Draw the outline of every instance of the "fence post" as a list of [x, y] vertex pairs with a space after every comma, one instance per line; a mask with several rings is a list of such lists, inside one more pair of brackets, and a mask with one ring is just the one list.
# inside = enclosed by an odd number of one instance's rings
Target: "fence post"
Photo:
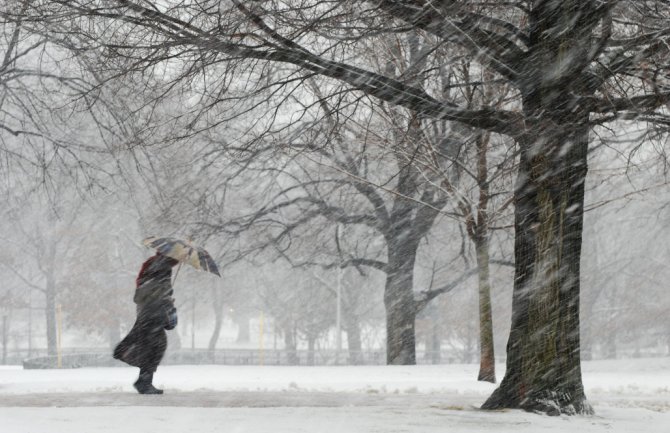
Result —
[[260, 314], [259, 325], [259, 365], [264, 365], [264, 314], [262, 310]]
[[60, 303], [57, 306], [57, 368], [62, 368], [62, 339], [61, 341], [62, 333], [62, 308]]
[[3, 347], [2, 352], [2, 363], [3, 365], [7, 363], [7, 356], [8, 334], [8, 326], [7, 324], [8, 318], [7, 314], [3, 315], [2, 338], [2, 343]]

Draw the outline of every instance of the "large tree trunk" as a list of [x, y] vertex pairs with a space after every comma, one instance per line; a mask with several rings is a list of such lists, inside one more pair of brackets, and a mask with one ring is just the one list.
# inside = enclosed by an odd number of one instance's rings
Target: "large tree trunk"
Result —
[[559, 2], [538, 0], [531, 3], [528, 26], [529, 32], [529, 55], [524, 61], [520, 84], [526, 128], [518, 138], [520, 159], [515, 195], [515, 274], [511, 331], [507, 347], [507, 370], [501, 385], [484, 404], [483, 408], [520, 408], [552, 414], [593, 413], [586, 399], [582, 382], [580, 356], [580, 267], [589, 130], [589, 112], [581, 107], [579, 97], [590, 97], [582, 62], [591, 55], [593, 39], [591, 22], [596, 2], [580, 0], [566, 0]]
[[515, 264], [516, 268], [513, 298], [512, 326], [507, 347], [507, 370], [501, 385], [483, 405], [485, 409], [506, 408], [520, 408], [551, 413], [588, 413], [592, 411], [586, 400], [581, 378], [579, 308], [580, 290], [580, 265], [584, 202], [584, 186], [587, 168], [588, 128], [588, 115], [573, 114], [561, 124], [544, 119], [543, 127], [536, 125], [526, 142], [521, 142], [521, 157], [515, 197]]
[[478, 377], [478, 381], [487, 381], [493, 383], [496, 381], [495, 372], [495, 361], [493, 332], [490, 279], [489, 266], [489, 242], [487, 237], [483, 237], [476, 241], [476, 248], [479, 282], [479, 314], [480, 336], [480, 367]]
[[387, 342], [386, 348], [388, 365], [416, 365], [415, 330], [416, 304], [413, 292], [413, 276], [416, 251], [412, 241], [405, 240], [405, 248], [401, 247], [401, 242], [390, 243], [388, 247], [389, 253], [388, 268], [384, 296], [384, 300], [386, 311], [386, 320]]

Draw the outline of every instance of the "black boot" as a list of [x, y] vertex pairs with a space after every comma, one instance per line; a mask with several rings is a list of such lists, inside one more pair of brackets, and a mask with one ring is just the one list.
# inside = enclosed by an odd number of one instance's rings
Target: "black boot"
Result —
[[141, 394], [163, 394], [163, 390], [155, 388], [152, 383], [153, 377], [153, 372], [148, 371], [144, 370], [140, 370], [140, 373], [137, 381], [133, 385], [137, 391]]

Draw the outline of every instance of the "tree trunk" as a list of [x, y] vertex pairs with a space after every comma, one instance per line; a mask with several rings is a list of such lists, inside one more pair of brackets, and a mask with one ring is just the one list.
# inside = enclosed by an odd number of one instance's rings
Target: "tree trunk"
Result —
[[362, 350], [362, 344], [360, 326], [358, 318], [351, 314], [347, 318], [346, 323], [347, 343], [349, 354], [349, 363], [353, 365], [357, 365], [361, 364]]
[[[552, 414], [593, 413], [583, 390], [580, 356], [580, 265], [583, 229], [584, 195], [589, 137], [589, 111], [580, 106], [582, 100], [592, 95], [582, 60], [589, 58], [594, 47], [593, 26], [583, 24], [596, 17], [593, 13], [596, 1], [568, 0], [554, 2], [537, 0], [531, 3], [528, 23], [529, 41], [528, 57], [523, 60], [520, 85], [526, 127], [518, 137], [520, 157], [515, 196], [515, 275], [512, 311], [512, 325], [507, 347], [507, 370], [501, 385], [484, 404], [483, 408], [520, 408]], [[576, 25], [576, 16], [583, 22]]]
[[215, 315], [215, 319], [214, 328], [208, 344], [208, 351], [213, 352], [215, 351], [218, 340], [220, 336], [220, 333], [223, 321], [222, 314], [217, 314], [219, 315]]
[[592, 409], [586, 400], [581, 378], [579, 313], [581, 244], [583, 223], [584, 187], [587, 168], [588, 128], [588, 114], [575, 113], [570, 116], [563, 114], [564, 124], [545, 119], [542, 125], [534, 125], [521, 143], [520, 165], [515, 195], [515, 279], [513, 295], [512, 325], [507, 348], [507, 371], [500, 386], [483, 405], [484, 409], [519, 408], [555, 414], [591, 413]]
[[478, 270], [479, 298], [480, 354], [480, 367], [478, 377], [478, 381], [496, 382], [495, 371], [495, 362], [492, 315], [490, 278], [489, 267], [489, 241], [487, 237], [482, 237], [476, 241], [476, 250]]
[[605, 351], [604, 355], [605, 359], [616, 359], [617, 357], [616, 333], [611, 330], [608, 330], [606, 335], [605, 342]]
[[7, 353], [9, 325], [8, 322], [8, 316], [3, 314], [2, 323], [2, 364], [5, 365], [7, 364]]
[[285, 350], [287, 358], [288, 365], [299, 365], [299, 359], [297, 353], [297, 348], [296, 344], [295, 333], [291, 325], [286, 325], [283, 330], [284, 336]]
[[384, 300], [386, 311], [386, 321], [387, 341], [386, 348], [388, 365], [416, 365], [415, 330], [416, 304], [413, 292], [413, 277], [416, 249], [411, 246], [402, 248], [398, 242], [388, 245], [389, 253], [388, 268], [384, 296]]
[[307, 365], [311, 366], [315, 365], [315, 348], [316, 336], [312, 335], [308, 335], [307, 338], [308, 347], [307, 358]]
[[212, 288], [213, 296], [213, 301], [212, 305], [214, 310], [215, 319], [214, 328], [208, 344], [208, 350], [212, 356], [219, 338], [223, 321], [223, 298], [220, 293], [218, 288]]
[[236, 341], [238, 343], [250, 343], [250, 316], [245, 312], [243, 313], [236, 313], [234, 320], [238, 326], [238, 331]]
[[57, 354], [56, 304], [56, 290], [55, 285], [51, 278], [47, 276], [47, 280], [45, 293], [46, 299], [45, 309], [46, 321], [47, 347], [47, 352], [49, 356], [56, 356]]
[[432, 364], [441, 364], [441, 341], [440, 328], [438, 320], [434, 318], [432, 325], [430, 329], [430, 335], [428, 338], [430, 342], [430, 345], [426, 345], [430, 347], [430, 360]]
[[441, 355], [441, 341], [440, 336], [436, 328], [432, 334], [432, 348], [433, 352], [431, 360], [432, 364], [439, 364], [442, 362]]
[[47, 352], [49, 356], [57, 356], [57, 350], [56, 297], [57, 288], [55, 278], [55, 267], [56, 245], [53, 241], [48, 242], [45, 259], [45, 278], [46, 282], [45, 287], [45, 311], [47, 343]]

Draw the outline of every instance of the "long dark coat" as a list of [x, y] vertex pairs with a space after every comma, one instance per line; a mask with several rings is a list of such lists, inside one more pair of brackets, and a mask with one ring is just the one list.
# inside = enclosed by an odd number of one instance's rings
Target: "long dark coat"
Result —
[[167, 337], [165, 329], [170, 327], [170, 315], [174, 310], [173, 291], [171, 283], [171, 268], [179, 262], [168, 257], [158, 254], [145, 261], [138, 275], [134, 301], [137, 305], [137, 318], [129, 334], [116, 346], [113, 357], [129, 364], [151, 372], [155, 371], [163, 357], [167, 346]]

